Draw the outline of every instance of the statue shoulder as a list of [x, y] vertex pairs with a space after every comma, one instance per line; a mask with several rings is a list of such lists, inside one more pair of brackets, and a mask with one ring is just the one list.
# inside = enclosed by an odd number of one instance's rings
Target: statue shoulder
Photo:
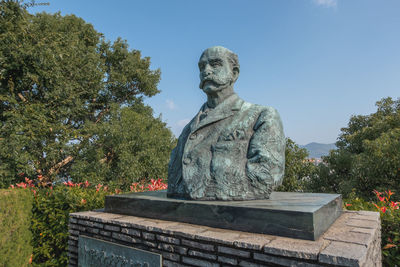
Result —
[[259, 128], [262, 125], [266, 123], [268, 125], [275, 125], [279, 127], [280, 128], [282, 128], [282, 124], [280, 116], [278, 112], [275, 108], [268, 106], [264, 106], [256, 104], [252, 104], [247, 102], [245, 102], [243, 106], [244, 108], [249, 110], [249, 112], [254, 114], [256, 119], [255, 123], [254, 128], [255, 129]]
[[274, 108], [269, 106], [264, 106], [256, 104], [254, 104], [244, 101], [243, 106], [242, 104], [242, 109], [245, 110], [251, 111], [255, 113], [259, 114], [260, 117], [276, 117], [280, 118], [279, 115], [278, 111]]

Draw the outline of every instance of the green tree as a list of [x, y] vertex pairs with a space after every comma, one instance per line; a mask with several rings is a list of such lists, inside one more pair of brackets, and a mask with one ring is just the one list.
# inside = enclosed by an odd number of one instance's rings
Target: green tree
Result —
[[279, 186], [278, 191], [287, 191], [291, 192], [296, 191], [301, 191], [305, 190], [304, 185], [308, 180], [312, 179], [316, 174], [317, 167], [313, 163], [308, 160], [308, 151], [304, 148], [300, 148], [294, 141], [289, 138], [286, 139], [285, 160], [285, 172], [283, 182], [281, 186]]
[[[143, 108], [143, 98], [152, 96], [158, 93], [157, 85], [160, 79], [160, 70], [150, 70], [150, 61], [148, 57], [142, 58], [139, 50], [129, 50], [127, 42], [119, 39], [112, 43], [108, 41], [89, 24], [73, 15], [63, 16], [58, 13], [54, 14], [40, 13], [35, 15], [29, 14], [25, 7], [18, 1], [0, 1], [0, 186], [5, 186], [23, 176], [35, 177], [40, 174], [44, 181], [52, 181], [58, 176], [77, 178], [91, 175], [90, 166], [102, 167], [97, 163], [84, 160], [82, 155], [99, 147], [106, 146], [103, 142], [109, 142], [102, 135], [109, 133], [105, 129], [114, 125], [117, 118], [113, 114], [124, 113], [123, 108], [131, 109], [138, 113], [143, 112], [141, 119], [155, 121], [149, 108]], [[161, 134], [158, 145], [164, 148], [173, 144], [172, 135], [161, 122], [156, 120], [157, 128]], [[135, 151], [125, 151], [132, 157], [125, 157], [118, 163], [128, 165], [142, 160], [135, 157]], [[164, 152], [158, 155], [152, 154], [152, 159], [156, 162], [168, 162]], [[149, 134], [145, 132], [135, 132], [129, 131], [124, 134], [140, 135], [144, 143]], [[108, 157], [108, 149], [96, 150], [104, 153], [100, 158]], [[136, 124], [141, 122], [129, 120], [129, 124]], [[127, 136], [119, 141], [130, 140]], [[146, 175], [146, 171], [136, 175]], [[70, 169], [79, 164], [79, 168]], [[156, 166], [158, 171], [163, 168]]]
[[389, 189], [400, 192], [400, 100], [394, 100], [389, 97], [381, 100], [376, 103], [377, 111], [369, 115], [359, 115], [351, 117], [347, 127], [341, 129], [341, 133], [336, 144], [338, 149], [325, 158], [326, 168], [319, 175], [318, 180], [313, 182], [315, 186], [314, 190], [321, 189], [328, 191], [336, 192], [348, 195], [354, 187], [359, 195], [369, 199], [374, 189], [384, 191]]
[[136, 106], [120, 108], [112, 106], [110, 113], [110, 123], [105, 124], [101, 124], [101, 127], [96, 127], [97, 132], [95, 144], [81, 151], [76, 164], [72, 165], [71, 172], [72, 177], [82, 177], [75, 180], [81, 182], [85, 179], [95, 182], [105, 182], [108, 184], [115, 184], [124, 189], [128, 189], [132, 181], [140, 181], [144, 182], [152, 178], [157, 178], [166, 179], [167, 175], [167, 169], [170, 153], [175, 143], [169, 130], [160, 118], [153, 118], [151, 108], [145, 106], [135, 105]]

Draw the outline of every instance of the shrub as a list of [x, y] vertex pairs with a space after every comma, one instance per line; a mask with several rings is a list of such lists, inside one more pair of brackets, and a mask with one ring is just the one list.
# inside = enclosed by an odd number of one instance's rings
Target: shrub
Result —
[[382, 239], [381, 242], [382, 247], [383, 265], [386, 266], [400, 266], [400, 208], [399, 210], [400, 202], [391, 201], [391, 197], [394, 193], [390, 190], [384, 192], [374, 191], [375, 195], [377, 199], [377, 203], [369, 202], [355, 196], [355, 192], [353, 190], [352, 195], [354, 198], [344, 201], [345, 208], [349, 210], [362, 210], [379, 211], [380, 213], [382, 230], [381, 228]]
[[27, 266], [29, 262], [32, 252], [31, 240], [32, 236], [29, 229], [31, 220], [32, 196], [28, 189], [24, 189], [14, 190], [4, 189], [0, 191], [0, 252], [0, 266]]
[[[66, 266], [68, 262], [67, 250], [69, 213], [98, 209], [104, 207], [105, 196], [113, 193], [118, 194], [123, 192], [118, 188], [111, 188], [102, 184], [92, 185], [88, 182], [80, 183], [66, 182], [53, 187], [36, 187], [33, 181], [25, 177], [25, 182], [10, 186], [13, 188], [30, 188], [33, 196], [32, 216], [26, 225], [31, 225], [33, 252], [33, 264], [43, 266]], [[130, 187], [130, 192], [152, 191], [166, 189], [167, 185], [160, 179], [156, 180], [152, 179], [149, 184], [132, 183]], [[22, 191], [17, 189], [11, 192]], [[30, 208], [24, 210], [30, 211]], [[20, 266], [18, 265], [9, 265], [12, 266]]]
[[84, 186], [75, 186], [75, 184], [71, 184], [66, 186], [57, 186], [53, 188], [43, 188], [36, 191], [34, 200], [31, 229], [33, 236], [33, 260], [35, 264], [40, 264], [40, 266], [66, 266], [68, 262], [67, 249], [68, 235], [68, 229], [69, 213], [96, 209], [104, 207], [104, 203], [105, 195], [110, 193], [103, 189]]

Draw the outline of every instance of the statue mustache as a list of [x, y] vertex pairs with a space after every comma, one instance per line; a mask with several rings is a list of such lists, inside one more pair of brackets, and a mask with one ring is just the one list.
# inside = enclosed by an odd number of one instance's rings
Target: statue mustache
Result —
[[229, 81], [223, 80], [225, 79], [221, 79], [218, 77], [213, 75], [211, 76], [204, 77], [201, 81], [200, 86], [200, 88], [204, 88], [203, 87], [205, 83], [205, 82], [210, 81], [218, 85], [223, 85], [227, 83]]

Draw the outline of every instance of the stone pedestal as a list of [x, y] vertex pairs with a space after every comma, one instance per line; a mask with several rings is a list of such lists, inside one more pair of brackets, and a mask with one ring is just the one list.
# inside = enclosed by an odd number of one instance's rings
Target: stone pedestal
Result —
[[77, 266], [79, 237], [89, 237], [143, 250], [162, 255], [162, 266], [315, 266], [381, 266], [380, 233], [380, 222], [379, 213], [362, 211], [344, 211], [328, 230], [315, 241], [283, 237], [272, 235], [245, 232], [211, 227], [180, 222], [109, 213], [102, 211], [90, 211], [71, 214], [69, 228], [70, 235], [69, 248], [70, 266]]
[[106, 212], [172, 221], [181, 222], [240, 231], [283, 236], [287, 237], [314, 240], [327, 230], [334, 221], [340, 216], [342, 209], [341, 195], [335, 194], [280, 192], [273, 192], [269, 199], [245, 201], [202, 201], [170, 199], [166, 197], [166, 191], [146, 192], [106, 196], [105, 207]]

